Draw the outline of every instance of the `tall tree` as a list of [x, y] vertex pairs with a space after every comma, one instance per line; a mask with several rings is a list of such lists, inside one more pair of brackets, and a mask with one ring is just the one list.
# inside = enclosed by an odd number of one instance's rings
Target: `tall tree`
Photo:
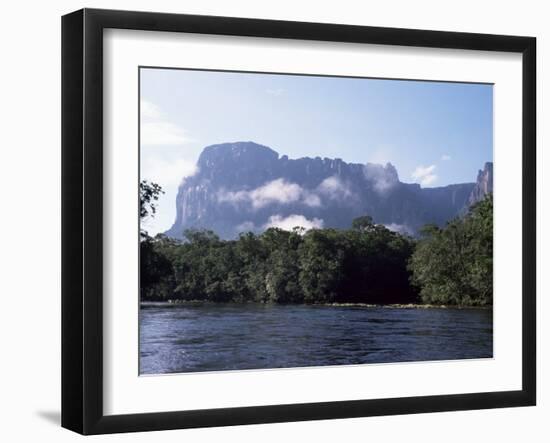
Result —
[[[140, 244], [140, 290], [142, 299], [148, 298], [153, 299], [163, 298], [169, 295], [169, 290], [166, 279], [170, 277], [173, 273], [172, 262], [162, 253], [157, 250], [157, 245], [155, 239], [151, 238], [145, 230], [141, 229], [140, 232], [141, 239]], [[163, 191], [160, 185], [143, 180], [140, 184], [140, 219], [143, 220], [148, 217], [154, 217], [156, 210], [156, 202]]]
[[140, 190], [140, 218], [144, 219], [149, 216], [154, 216], [156, 212], [156, 202], [159, 198], [161, 194], [165, 194], [161, 186], [156, 183], [145, 180], [140, 182], [139, 192]]

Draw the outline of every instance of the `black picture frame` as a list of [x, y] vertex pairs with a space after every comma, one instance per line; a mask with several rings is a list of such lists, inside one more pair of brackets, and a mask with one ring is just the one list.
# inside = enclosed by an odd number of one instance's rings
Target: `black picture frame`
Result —
[[[525, 406], [536, 405], [536, 117], [536, 38], [526, 37], [402, 29], [221, 17], [84, 9], [64, 16], [62, 20], [62, 426], [82, 434], [95, 434], [340, 418]], [[120, 415], [103, 415], [102, 273], [103, 259], [103, 165], [103, 97], [103, 30], [108, 28], [309, 40], [509, 52], [522, 54], [523, 77], [522, 118], [523, 227], [522, 238], [522, 389], [514, 391], [343, 401]]]

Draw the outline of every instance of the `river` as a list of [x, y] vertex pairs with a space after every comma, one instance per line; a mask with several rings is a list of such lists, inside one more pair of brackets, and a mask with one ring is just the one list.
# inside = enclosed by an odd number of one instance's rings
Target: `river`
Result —
[[336, 365], [485, 358], [491, 358], [493, 351], [492, 311], [488, 309], [416, 309], [404, 308], [245, 304], [150, 304], [140, 308], [140, 374], [152, 374]]

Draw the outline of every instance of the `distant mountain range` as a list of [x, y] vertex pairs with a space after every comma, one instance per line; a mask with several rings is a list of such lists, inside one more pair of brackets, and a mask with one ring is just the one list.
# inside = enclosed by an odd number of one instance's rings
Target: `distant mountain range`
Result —
[[198, 172], [183, 181], [179, 188], [176, 201], [177, 211], [176, 221], [166, 234], [180, 239], [185, 228], [201, 228], [213, 230], [224, 239], [235, 238], [242, 231], [260, 232], [273, 225], [291, 230], [292, 226], [348, 228], [354, 218], [363, 215], [371, 215], [375, 222], [397, 231], [415, 235], [422, 226], [428, 223], [443, 225], [449, 220], [466, 212], [469, 207], [493, 190], [493, 163], [486, 163], [478, 174], [477, 181], [432, 188], [422, 188], [417, 184], [401, 183], [394, 165], [345, 163], [342, 159], [310, 158], [289, 159], [285, 154], [281, 156], [271, 148], [251, 142], [236, 142], [205, 147], [198, 160]]

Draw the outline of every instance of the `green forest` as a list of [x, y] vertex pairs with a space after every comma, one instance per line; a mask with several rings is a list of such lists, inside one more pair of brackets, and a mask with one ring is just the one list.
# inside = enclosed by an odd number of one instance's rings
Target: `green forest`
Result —
[[[355, 219], [349, 229], [295, 229], [291, 232], [272, 227], [260, 234], [245, 231], [236, 240], [222, 240], [214, 232], [206, 230], [186, 230], [181, 241], [160, 234], [152, 238], [142, 229], [140, 245], [140, 287], [142, 301], [194, 301], [328, 304], [333, 303], [398, 304], [417, 304], [467, 306], [492, 306], [493, 262], [493, 195], [488, 195], [484, 200], [471, 207], [468, 213], [449, 222], [445, 227], [425, 226], [417, 239], [391, 231], [367, 215]], [[162, 191], [159, 185], [145, 181], [140, 184], [140, 215], [142, 219], [154, 216], [158, 198]]]

